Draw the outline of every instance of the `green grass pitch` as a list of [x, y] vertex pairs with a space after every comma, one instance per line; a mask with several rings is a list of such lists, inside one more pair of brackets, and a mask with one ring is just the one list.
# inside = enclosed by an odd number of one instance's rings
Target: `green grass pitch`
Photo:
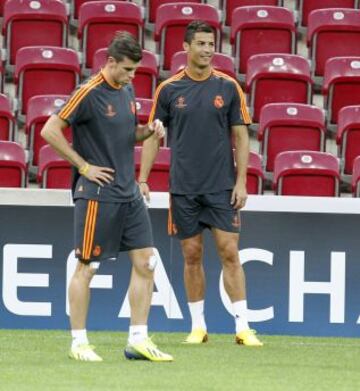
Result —
[[312, 338], [277, 336], [262, 336], [265, 346], [261, 348], [249, 348], [236, 345], [232, 335], [211, 334], [208, 343], [197, 346], [190, 346], [181, 343], [185, 335], [180, 333], [157, 333], [153, 339], [163, 350], [174, 355], [175, 361], [171, 363], [154, 363], [143, 361], [127, 361], [122, 354], [127, 337], [126, 333], [106, 332], [89, 332], [90, 342], [97, 346], [97, 351], [105, 360], [101, 363], [92, 363], [78, 362], [68, 359], [67, 354], [70, 342], [69, 332], [60, 331], [0, 330], [0, 391], [47, 390], [105, 391], [109, 390], [140, 391], [295, 391], [360, 391], [360, 339], [334, 338]]

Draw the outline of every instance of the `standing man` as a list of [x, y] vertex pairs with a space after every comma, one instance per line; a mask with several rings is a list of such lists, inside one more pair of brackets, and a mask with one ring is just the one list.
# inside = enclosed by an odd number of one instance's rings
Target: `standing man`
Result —
[[[247, 111], [242, 90], [236, 80], [212, 68], [211, 62], [215, 49], [215, 34], [212, 27], [202, 21], [194, 21], [187, 26], [183, 47], [187, 54], [187, 67], [161, 84], [156, 91], [154, 104], [150, 117], [150, 123], [156, 118], [160, 119], [168, 129], [169, 144], [172, 152], [170, 174], [170, 197], [169, 228], [180, 239], [184, 260], [184, 280], [192, 322], [192, 330], [184, 342], [197, 344], [207, 341], [208, 337], [204, 314], [205, 278], [203, 263], [203, 240], [202, 231], [206, 228], [211, 229], [222, 264], [225, 289], [232, 302], [235, 321], [237, 343], [249, 346], [262, 346], [254, 331], [249, 328], [247, 317], [247, 307], [244, 271], [239, 261], [238, 249], [240, 222], [240, 210], [245, 204], [247, 198], [246, 183], [246, 175], [249, 150], [249, 142], [247, 126], [251, 121]], [[159, 140], [155, 137], [151, 137], [144, 142], [139, 180], [141, 192], [149, 199], [149, 188], [146, 182], [159, 147]], [[234, 139], [237, 173], [235, 174], [232, 139]]]
[[[130, 359], [146, 359], [152, 361], [172, 361], [173, 357], [160, 351], [148, 337], [147, 330], [147, 322], [153, 289], [153, 272], [156, 262], [153, 252], [153, 240], [149, 216], [135, 179], [134, 158], [134, 145], [137, 140], [143, 140], [152, 135], [157, 139], [164, 136], [164, 127], [158, 119], [145, 126], [137, 125], [134, 93], [130, 83], [142, 57], [142, 49], [133, 36], [125, 32], [118, 32], [108, 47], [106, 66], [77, 89], [57, 114], [50, 117], [41, 132], [45, 140], [64, 158], [77, 168], [77, 174], [74, 182], [75, 218], [75, 253], [78, 259], [77, 266], [69, 287], [70, 316], [71, 330], [73, 339], [69, 355], [73, 359], [83, 361], [103, 361], [89, 343], [86, 331], [86, 322], [90, 297], [89, 285], [101, 261], [109, 259], [117, 259], [119, 251], [128, 251], [132, 264], [132, 270], [129, 288], [129, 298], [131, 310], [131, 320], [125, 356]], [[63, 134], [63, 130], [69, 126], [73, 129], [73, 147], [69, 144]]]

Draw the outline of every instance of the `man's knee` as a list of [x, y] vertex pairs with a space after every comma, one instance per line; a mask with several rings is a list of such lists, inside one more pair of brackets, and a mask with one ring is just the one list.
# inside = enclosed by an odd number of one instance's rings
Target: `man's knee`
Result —
[[156, 266], [157, 262], [157, 258], [154, 254], [152, 250], [148, 250], [146, 249], [137, 255], [133, 261], [133, 266], [138, 274], [148, 278], [152, 278], [154, 270]]
[[96, 273], [99, 267], [100, 263], [98, 262], [94, 262], [86, 263], [79, 261], [78, 263], [73, 277], [79, 279], [83, 279], [89, 282], [90, 282]]
[[194, 240], [193, 241], [189, 241], [183, 242], [182, 248], [183, 250], [184, 259], [187, 266], [197, 266], [201, 264], [202, 260], [202, 254], [203, 250], [202, 243]]

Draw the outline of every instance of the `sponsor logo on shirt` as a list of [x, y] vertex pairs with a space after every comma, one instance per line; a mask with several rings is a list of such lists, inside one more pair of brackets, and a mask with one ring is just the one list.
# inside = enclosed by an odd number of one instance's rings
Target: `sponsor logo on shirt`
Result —
[[214, 102], [214, 106], [218, 109], [222, 108], [224, 105], [224, 101], [222, 96], [221, 95], [217, 95], [216, 97], [215, 95]]
[[107, 107], [105, 115], [108, 117], [112, 117], [116, 115], [116, 111], [115, 113], [113, 106], [110, 104], [108, 104]]
[[101, 247], [98, 245], [96, 245], [93, 250], [92, 255], [95, 257], [99, 256], [101, 253]]
[[182, 109], [186, 107], [188, 105], [185, 102], [185, 98], [182, 96], [181, 96], [177, 98], [177, 104], [176, 102], [175, 107], [180, 108], [178, 109]]

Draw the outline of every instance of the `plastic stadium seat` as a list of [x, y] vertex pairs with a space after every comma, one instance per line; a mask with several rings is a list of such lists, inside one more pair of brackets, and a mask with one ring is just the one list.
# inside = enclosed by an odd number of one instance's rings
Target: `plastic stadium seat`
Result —
[[157, 9], [155, 28], [155, 41], [158, 41], [160, 56], [160, 70], [169, 70], [171, 59], [174, 53], [183, 50], [183, 43], [185, 28], [192, 21], [198, 19], [205, 21], [215, 28], [216, 32], [216, 37], [217, 49], [220, 50], [221, 34], [221, 27], [218, 10], [214, 7], [208, 4], [185, 3], [178, 3], [164, 4]]
[[15, 142], [11, 141], [0, 141], [0, 187], [26, 187], [26, 171], [27, 173], [26, 163], [25, 152], [21, 145]]
[[308, 20], [309, 14], [313, 11], [318, 9], [341, 8], [356, 8], [358, 0], [297, 0], [297, 9], [299, 13], [299, 26], [305, 28], [308, 24]]
[[6, 65], [14, 65], [17, 51], [22, 47], [31, 46], [53, 46], [66, 47], [67, 43], [67, 13], [65, 3], [60, 0], [8, 0], [4, 6], [4, 11], [3, 34], [5, 38], [5, 46], [7, 50], [7, 58]]
[[336, 140], [339, 148], [339, 155], [343, 164], [342, 169], [342, 173], [348, 175], [352, 174], [353, 164], [356, 157], [360, 155], [360, 105], [358, 106], [349, 106], [342, 108], [339, 112], [338, 121], [337, 136]]
[[359, 197], [360, 197], [360, 156], [355, 159], [353, 167], [352, 183], [352, 187], [354, 196]]
[[[148, 183], [151, 190], [152, 191], [166, 192], [169, 191], [169, 181], [170, 159], [170, 148], [164, 147], [160, 147], [155, 161], [148, 179]], [[136, 176], [137, 178], [140, 169], [141, 155], [142, 146], [135, 146], [135, 162]]]
[[[231, 77], [236, 78], [234, 60], [231, 56], [225, 54], [219, 53], [214, 53], [212, 61], [212, 66], [216, 69], [231, 76]], [[187, 56], [186, 52], [182, 51], [174, 54], [171, 60], [170, 72], [172, 76], [177, 73], [182, 69], [186, 67], [187, 61]]]
[[277, 53], [294, 54], [296, 51], [296, 27], [293, 13], [289, 10], [283, 7], [261, 6], [251, 6], [238, 8], [234, 10], [232, 19], [230, 41], [233, 47], [232, 51], [236, 61], [236, 71], [244, 75], [247, 70], [247, 61], [253, 55], [265, 53]]
[[37, 179], [38, 183], [40, 183], [42, 188], [70, 189], [72, 180], [72, 171], [70, 163], [59, 156], [53, 149], [50, 145], [45, 145], [40, 149], [39, 158], [39, 163]]
[[274, 166], [274, 187], [278, 195], [320, 196], [334, 197], [339, 195], [339, 164], [338, 160], [334, 155], [325, 152], [303, 151], [293, 151], [289, 152], [283, 152], [277, 155]]
[[80, 74], [80, 67], [77, 53], [72, 49], [53, 47], [27, 47], [19, 50], [16, 56], [15, 75], [15, 81], [17, 85], [17, 95], [19, 102], [21, 114], [26, 114], [28, 101], [31, 97], [36, 95], [53, 94], [69, 95], [74, 89], [79, 82]]
[[[132, 82], [135, 92], [136, 97], [147, 98], [152, 98], [156, 88], [158, 73], [158, 64], [156, 55], [149, 51], [143, 49], [143, 57], [139, 66], [136, 71], [135, 77]], [[92, 73], [98, 72], [104, 65], [106, 61], [107, 48], [102, 48], [95, 52], [93, 60]]]
[[249, 160], [247, 170], [247, 190], [248, 194], [263, 194], [263, 187], [264, 175], [262, 169], [262, 165], [261, 156], [255, 152], [251, 151], [249, 156]]
[[360, 105], [360, 57], [341, 57], [337, 58], [333, 58], [327, 61], [325, 68], [323, 91], [326, 111], [328, 111], [328, 128], [335, 130], [333, 125], [338, 123], [338, 114], [341, 109], [346, 106], [356, 105]]
[[239, 7], [250, 6], [258, 6], [256, 5], [265, 6], [282, 6], [283, 4], [283, 0], [223, 0], [223, 8], [225, 11], [225, 25], [229, 27], [232, 23], [232, 15], [234, 10]]
[[344, 56], [360, 56], [360, 10], [346, 9], [320, 9], [312, 12], [309, 16], [309, 21], [307, 37], [308, 44], [310, 47], [310, 57], [312, 61], [312, 71], [315, 76], [323, 77], [326, 62], [329, 58]]
[[272, 103], [288, 102], [309, 104], [311, 103], [312, 81], [310, 75], [310, 67], [308, 61], [304, 58], [298, 55], [270, 54], [259, 54], [249, 58], [246, 77], [246, 88], [250, 95], [250, 108], [253, 115], [253, 121], [258, 122], [261, 109], [265, 104]]
[[275, 103], [263, 106], [260, 116], [259, 128], [257, 136], [261, 144], [261, 154], [263, 155], [265, 171], [272, 172], [274, 168], [274, 160], [278, 153], [285, 151], [307, 150], [318, 151], [325, 151], [325, 139], [326, 133], [324, 112], [319, 107], [301, 104], [287, 103]]
[[[79, 10], [82, 5], [83, 4], [90, 1], [94, 1], [92, 0], [74, 0], [72, 1], [71, 14], [71, 23], [74, 25], [76, 25], [78, 21], [79, 14]], [[132, 1], [130, 0], [115, 0], [118, 1]]]
[[136, 107], [137, 117], [140, 124], [147, 124], [149, 118], [153, 103], [153, 99], [140, 98], [136, 98]]
[[[38, 95], [29, 99], [28, 106], [28, 111], [26, 117], [26, 130], [28, 137], [28, 148], [30, 152], [30, 164], [33, 166], [38, 166], [39, 152], [42, 146], [46, 144], [46, 142], [40, 135], [41, 129], [49, 117], [61, 107], [68, 98], [68, 95]], [[70, 143], [72, 140], [72, 136], [71, 129], [68, 127], [64, 133]]]
[[143, 41], [143, 21], [141, 7], [134, 3], [118, 1], [92, 1], [84, 3], [80, 8], [79, 15], [79, 21], [78, 36], [80, 40], [80, 46], [84, 56], [84, 67], [88, 69], [92, 69], [92, 63], [95, 52], [100, 48], [108, 47], [116, 32], [122, 30], [130, 32], [141, 42]]
[[[158, 7], [164, 4], [182, 2], [184, 1], [174, 0], [147, 0], [145, 1], [146, 17], [146, 22], [149, 23], [153, 23], [155, 22], [156, 14]], [[203, 3], [207, 1], [197, 0], [190, 0], [189, 3]]]
[[10, 102], [7, 96], [3, 94], [0, 94], [0, 140], [6, 140], [11, 141], [14, 139], [15, 123], [15, 118], [11, 108]]

